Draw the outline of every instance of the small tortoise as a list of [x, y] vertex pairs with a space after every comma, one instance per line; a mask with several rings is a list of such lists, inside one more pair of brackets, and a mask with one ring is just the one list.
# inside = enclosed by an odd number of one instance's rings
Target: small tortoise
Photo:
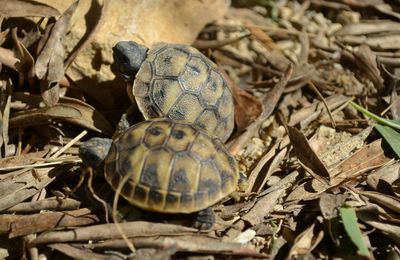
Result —
[[209, 207], [230, 194], [236, 189], [239, 178], [239, 173], [237, 163], [217, 138], [211, 138], [203, 131], [189, 124], [174, 122], [168, 118], [144, 121], [131, 127], [114, 139], [93, 138], [82, 144], [79, 151], [80, 156], [85, 164], [95, 168], [104, 167], [105, 177], [114, 190], [124, 181], [121, 195], [132, 204], [140, 208], [147, 210], [166, 213], [186, 213], [199, 212], [194, 226], [201, 229], [209, 229], [213, 223], [213, 215]]
[[175, 121], [191, 123], [204, 130], [211, 136], [219, 138], [224, 142], [228, 139], [234, 129], [234, 108], [231, 90], [216, 65], [196, 49], [188, 45], [159, 43], [149, 50], [145, 47], [134, 42], [124, 41], [116, 44], [113, 50], [114, 60], [121, 73], [128, 79], [134, 79], [133, 87], [128, 89], [128, 93], [132, 101], [136, 102], [145, 119], [167, 117]]

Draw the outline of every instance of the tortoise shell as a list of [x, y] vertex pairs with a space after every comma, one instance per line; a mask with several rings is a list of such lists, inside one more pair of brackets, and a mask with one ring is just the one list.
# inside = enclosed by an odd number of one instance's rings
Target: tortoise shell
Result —
[[191, 123], [206, 131], [211, 136], [220, 138], [224, 142], [228, 139], [232, 132], [234, 127], [234, 108], [232, 94], [230, 89], [221, 73], [217, 70], [216, 65], [195, 48], [185, 45], [163, 43], [156, 45], [150, 49], [146, 58], [136, 75], [131, 93], [129, 90], [131, 100], [135, 99], [140, 110], [146, 119], [164, 117], [168, 117], [173, 120], [187, 123]]
[[110, 150], [105, 160], [105, 176], [110, 185], [116, 190], [118, 186], [122, 185], [121, 195], [132, 204], [146, 210], [169, 213], [189, 213], [199, 211], [212, 205], [231, 193], [236, 189], [239, 176], [237, 163], [225, 148], [219, 139], [210, 137], [204, 132], [189, 124], [174, 122], [168, 119], [156, 119], [142, 122], [133, 126], [113, 140]]

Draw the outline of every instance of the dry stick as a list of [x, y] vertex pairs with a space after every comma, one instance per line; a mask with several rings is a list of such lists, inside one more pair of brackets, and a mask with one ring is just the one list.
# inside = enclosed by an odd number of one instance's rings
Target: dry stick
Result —
[[130, 177], [129, 173], [128, 175], [127, 173], [122, 179], [117, 187], [116, 191], [115, 189], [115, 194], [113, 202], [112, 215], [114, 223], [116, 226], [118, 231], [121, 235], [123, 239], [126, 243], [130, 250], [134, 253], [136, 252], [135, 248], [133, 244], [128, 238], [123, 231], [123, 230], [119, 224], [118, 220], [117, 219], [117, 206], [119, 198], [119, 196], [122, 190], [123, 186], [128, 180]]
[[87, 130], [84, 130], [77, 136], [69, 142], [63, 147], [61, 148], [55, 153], [51, 156], [50, 155], [49, 159], [53, 159], [58, 157], [59, 156], [74, 144], [79, 140], [85, 136], [88, 133]]
[[291, 63], [284, 75], [276, 86], [267, 94], [265, 96], [262, 102], [263, 106], [263, 111], [259, 117], [255, 121], [255, 122], [248, 126], [245, 132], [240, 136], [232, 143], [230, 145], [229, 150], [231, 154], [236, 155], [251, 138], [265, 121], [272, 113], [282, 94], [284, 89], [292, 74], [293, 67]]
[[315, 93], [319, 96], [324, 105], [331, 120], [331, 122], [334, 129], [336, 127], [336, 123], [333, 117], [329, 107], [325, 99], [320, 92], [317, 87], [313, 84], [311, 80], [309, 81], [308, 82], [309, 85]]
[[[76, 156], [69, 158], [68, 160], [60, 161], [49, 162], [39, 163], [35, 163], [34, 166], [37, 167], [44, 167], [58, 165], [66, 163], [79, 163], [83, 161], [80, 158], [72, 159]], [[22, 169], [32, 167], [32, 164], [28, 165], [24, 165], [12, 166], [0, 168], [0, 171], [8, 171]]]
[[42, 210], [73, 210], [78, 209], [81, 203], [79, 201], [72, 199], [68, 199], [70, 198], [60, 200], [55, 198], [49, 198], [47, 199], [30, 202], [22, 202], [14, 206], [3, 211], [1, 212], [8, 213], [27, 213], [38, 212]]
[[222, 47], [236, 42], [242, 39], [249, 37], [252, 34], [248, 33], [238, 37], [225, 39], [219, 40], [198, 40], [193, 43], [192, 46], [198, 49], [209, 49], [207, 48], [213, 49], [217, 49]]
[[81, 159], [77, 159], [69, 160], [62, 161], [48, 162], [48, 160], [53, 160], [60, 156], [63, 153], [88, 133], [86, 129], [77, 136], [69, 142], [64, 146], [62, 147], [42, 163], [37, 163], [37, 162], [32, 165], [12, 166], [10, 167], [0, 168], [0, 171], [9, 170], [13, 170], [23, 168], [28, 168], [33, 166], [36, 167], [47, 166], [56, 165], [68, 162], [69, 163], [77, 163], [81, 162]]
[[106, 223], [109, 223], [109, 221], [108, 214], [109, 216], [108, 210], [107, 203], [102, 199], [98, 196], [97, 195], [94, 190], [92, 185], [93, 179], [93, 170], [90, 166], [88, 169], [88, 179], [87, 186], [90, 192], [91, 192], [94, 199], [101, 203], [104, 208], [105, 213], [105, 217]]

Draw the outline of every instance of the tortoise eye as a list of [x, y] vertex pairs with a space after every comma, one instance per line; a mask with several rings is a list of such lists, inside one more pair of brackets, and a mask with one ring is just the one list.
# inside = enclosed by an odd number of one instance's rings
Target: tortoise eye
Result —
[[157, 136], [161, 134], [162, 133], [162, 129], [159, 127], [151, 127], [148, 131], [149, 133], [155, 136]]

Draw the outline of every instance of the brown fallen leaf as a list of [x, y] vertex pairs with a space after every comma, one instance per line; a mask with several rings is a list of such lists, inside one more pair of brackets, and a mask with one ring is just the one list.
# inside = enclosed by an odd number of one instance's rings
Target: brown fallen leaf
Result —
[[302, 133], [295, 128], [287, 125], [288, 134], [293, 148], [298, 158], [301, 163], [312, 176], [319, 181], [323, 183], [328, 184], [330, 176], [330, 174], [328, 170], [324, 164], [320, 159], [317, 154], [313, 151], [306, 138]]
[[[6, 157], [0, 159], [0, 168], [6, 168], [10, 166], [21, 165], [26, 165], [31, 164], [42, 158], [47, 154], [48, 154], [49, 150], [46, 149], [41, 151], [18, 155]], [[0, 177], [0, 179], [4, 179], [2, 178]]]
[[394, 184], [396, 181], [400, 179], [400, 163], [397, 162], [383, 167], [368, 175], [367, 180], [366, 180], [369, 187], [374, 190], [378, 191], [383, 192], [386, 194], [390, 194], [394, 195], [395, 194], [393, 190]]
[[387, 235], [392, 239], [398, 244], [400, 244], [400, 227], [399, 225], [395, 223], [391, 223], [384, 218], [380, 213], [378, 208], [372, 205], [371, 205], [369, 206], [368, 206], [357, 209], [356, 213], [358, 218], [365, 223], [369, 225]]
[[[279, 166], [287, 155], [287, 150], [289, 150], [285, 147], [280, 151], [275, 154], [276, 153], [267, 153], [270, 155], [274, 154], [270, 162], [268, 169], [265, 173], [260, 175], [262, 169], [264, 165], [260, 163], [265, 163], [265, 160], [269, 157], [263, 157], [259, 162], [255, 168], [251, 172], [249, 176], [256, 175], [257, 175], [258, 183], [256, 182], [252, 189], [252, 190], [257, 192], [261, 192], [267, 182], [274, 172], [279, 169]], [[283, 144], [284, 140], [280, 143]]]
[[369, 191], [358, 191], [358, 193], [368, 198], [373, 202], [379, 205], [390, 209], [394, 211], [392, 212], [400, 213], [400, 199], [396, 198], [396, 197], [383, 194], [379, 192]]
[[[290, 115], [289, 121], [287, 125], [294, 126], [300, 123], [305, 127], [311, 122], [322, 115], [322, 114], [326, 113], [326, 108], [321, 101], [315, 101], [314, 103], [301, 109], [296, 111]], [[332, 95], [326, 98], [326, 102], [330, 110], [332, 110], [342, 105], [350, 100], [352, 98], [339, 94], [335, 94], [337, 95]]]
[[16, 28], [12, 30], [12, 36], [14, 41], [15, 47], [15, 57], [20, 60], [15, 64], [16, 71], [17, 70], [22, 76], [19, 81], [20, 82], [18, 82], [21, 87], [26, 79], [31, 86], [33, 85], [33, 79], [35, 75], [34, 66], [34, 59], [27, 49], [18, 38], [17, 36], [17, 32]]
[[382, 77], [378, 68], [376, 60], [376, 56], [367, 45], [361, 45], [358, 51], [354, 52], [350, 52], [345, 49], [342, 53], [344, 58], [351, 61], [352, 63], [364, 72], [366, 76], [372, 80], [378, 90], [382, 90], [384, 86], [384, 81]]
[[248, 126], [261, 114], [262, 109], [262, 105], [259, 100], [252, 95], [247, 92], [243, 90], [235, 83], [226, 76], [230, 85], [233, 93], [234, 103], [234, 109], [235, 123], [238, 131], [240, 132], [244, 130]]
[[19, 59], [15, 57], [13, 51], [2, 47], [0, 47], [0, 65], [3, 65], [8, 67], [14, 70], [18, 70], [16, 68], [16, 65], [19, 61]]
[[243, 216], [241, 218], [249, 223], [253, 226], [257, 225], [263, 222], [265, 217], [271, 212], [274, 206], [278, 203], [279, 199], [285, 195], [285, 190], [286, 189], [282, 188], [274, 191], [264, 196], [256, 202], [254, 206]]
[[96, 223], [99, 221], [98, 217], [95, 215], [87, 208], [77, 209], [77, 210], [62, 212], [42, 212], [37, 214], [27, 215], [4, 214], [0, 215], [0, 232], [6, 232], [10, 238], [52, 230], [57, 228], [75, 226], [81, 226]]
[[58, 102], [59, 96], [59, 82], [64, 76], [64, 61], [65, 51], [63, 45], [63, 41], [69, 27], [71, 18], [79, 2], [75, 1], [63, 14], [52, 26], [50, 34], [43, 48], [37, 58], [35, 65], [35, 72], [40, 81], [41, 92], [44, 103], [49, 106], [53, 106]]
[[16, 0], [11, 1], [7, 0], [0, 0], [0, 16], [9, 17], [39, 17], [58, 16], [59, 12], [54, 8], [48, 5], [32, 1]]
[[311, 252], [322, 240], [324, 236], [324, 232], [317, 223], [314, 223], [310, 226], [299, 235], [297, 236], [293, 245], [290, 250], [289, 255], [290, 258], [303, 256], [304, 257], [311, 254]]
[[[100, 112], [96, 110], [91, 106], [79, 100], [71, 98], [64, 97], [60, 98], [60, 102], [51, 107], [34, 108], [14, 113], [10, 121], [10, 127], [14, 127], [47, 124], [49, 120], [57, 120], [69, 122], [110, 136], [114, 133], [114, 129]], [[14, 96], [15, 100], [20, 100], [24, 102], [34, 103], [38, 103], [39, 96], [23, 94], [21, 93], [15, 93]], [[32, 107], [40, 107], [36, 106], [32, 105]]]
[[54, 180], [59, 174], [64, 173], [72, 167], [71, 165], [61, 165], [56, 167], [38, 168], [37, 169], [27, 168], [21, 170], [15, 171], [13, 175], [7, 178], [0, 181], [0, 211], [12, 207], [36, 194]]
[[365, 145], [352, 155], [342, 162], [334, 167], [331, 171], [331, 175], [330, 184], [336, 186], [342, 183], [353, 179], [365, 172], [376, 168], [382, 166], [391, 159], [385, 156], [385, 152], [382, 147], [382, 141], [383, 140], [379, 139], [367, 145]]
[[330, 170], [330, 183], [328, 184], [323, 183], [314, 179], [305, 182], [298, 186], [290, 193], [286, 199], [286, 201], [299, 200], [312, 200], [320, 197], [321, 194], [327, 190], [355, 179], [357, 177], [366, 172], [379, 167], [391, 160], [385, 156], [381, 144], [382, 140], [379, 139], [369, 144], [364, 146], [352, 155]]
[[233, 155], [237, 154], [250, 139], [250, 138], [256, 134], [260, 127], [265, 121], [273, 112], [283, 93], [284, 89], [293, 73], [293, 66], [290, 65], [284, 75], [274, 88], [269, 91], [262, 99], [263, 110], [259, 117], [250, 125], [246, 129], [244, 133], [233, 141], [229, 146], [229, 150]]
[[323, 218], [329, 220], [335, 218], [339, 215], [339, 211], [338, 208], [342, 206], [346, 200], [348, 196], [345, 194], [337, 194], [323, 193], [319, 199], [319, 205]]
[[8, 150], [9, 134], [9, 122], [10, 110], [11, 98], [12, 86], [10, 82], [5, 80], [0, 80], [0, 123], [1, 121], [0, 128], [0, 148], [4, 146], [4, 150], [5, 152], [4, 156], [8, 155], [7, 150]]

